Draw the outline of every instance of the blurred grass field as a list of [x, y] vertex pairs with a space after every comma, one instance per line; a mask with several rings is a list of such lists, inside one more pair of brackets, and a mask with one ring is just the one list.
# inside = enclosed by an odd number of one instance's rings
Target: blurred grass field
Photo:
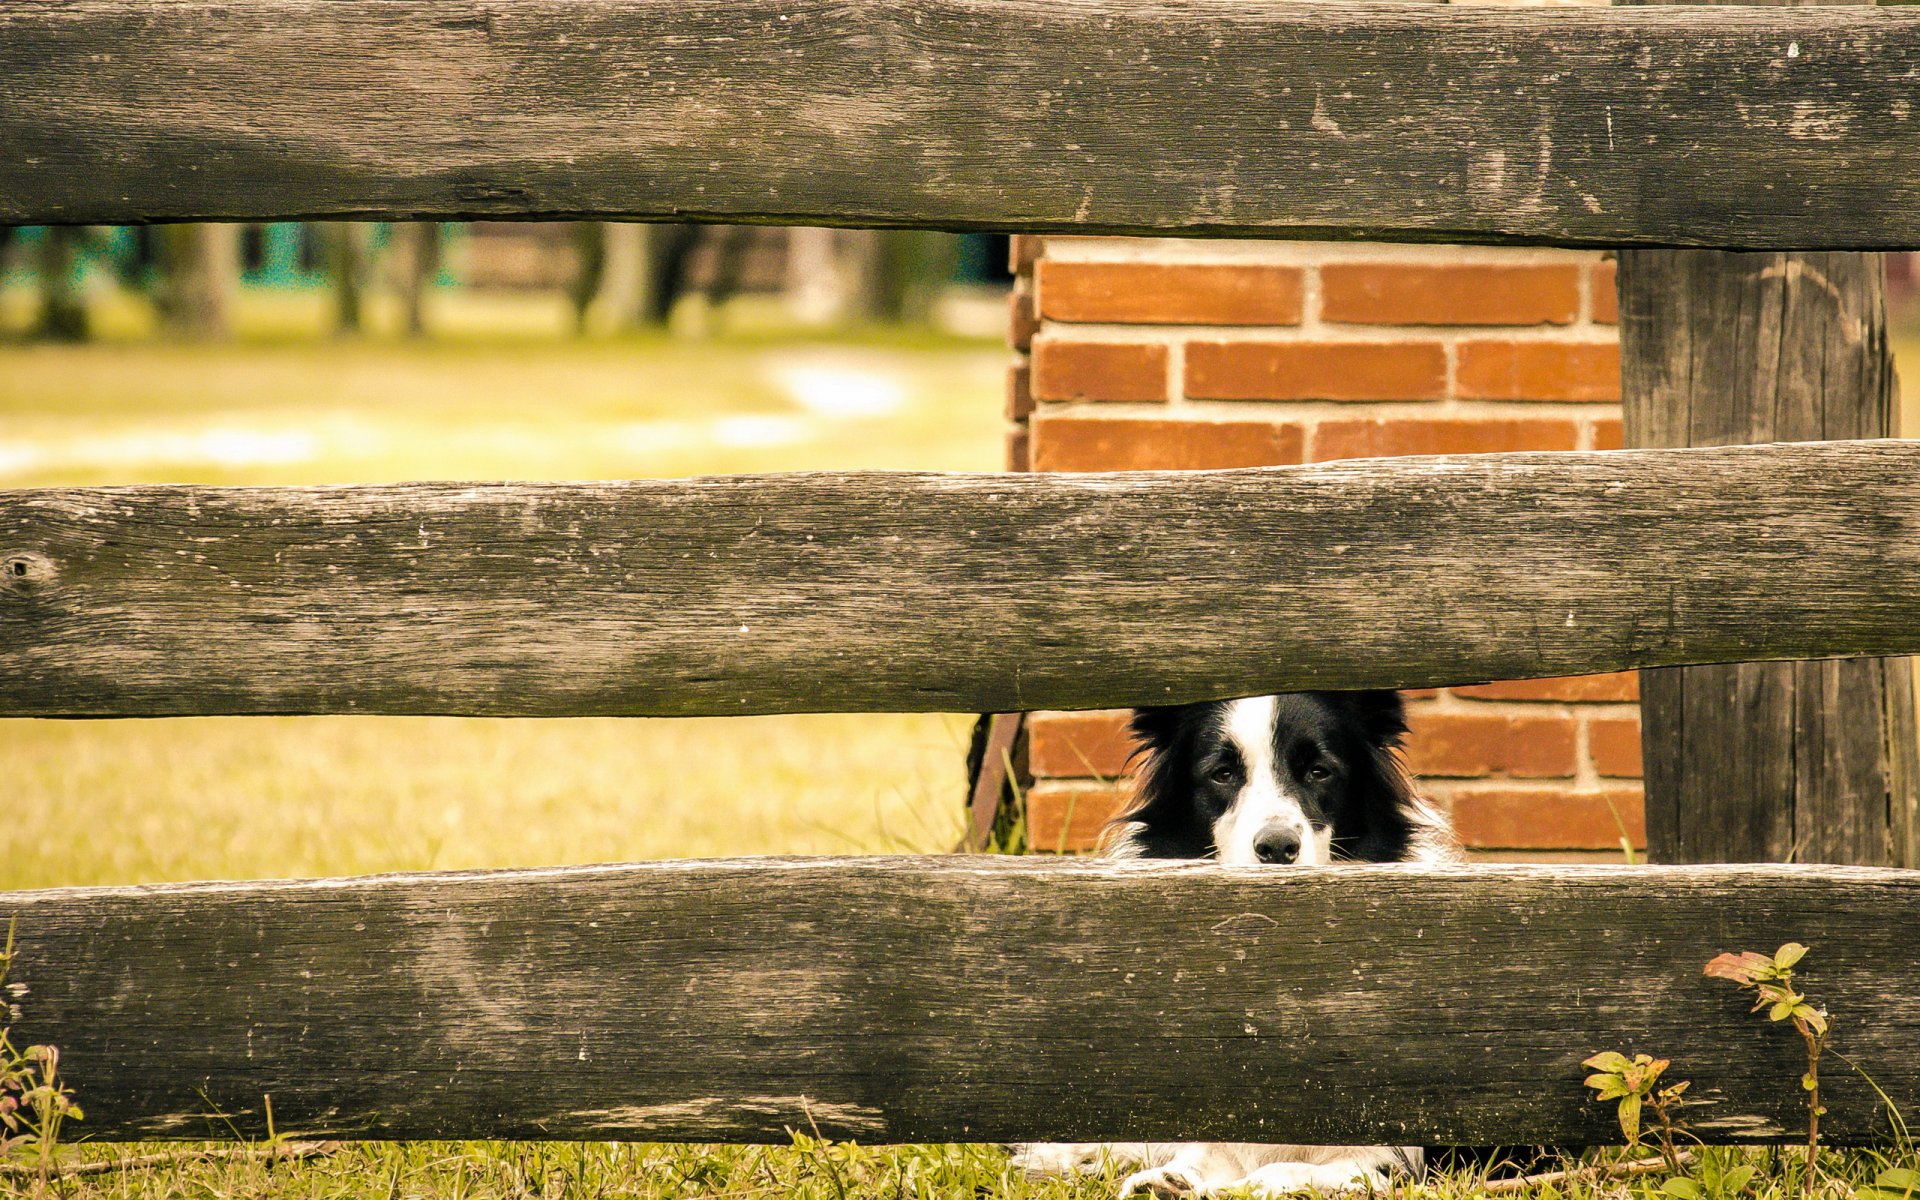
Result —
[[[148, 340], [135, 313], [106, 313], [103, 340], [83, 347], [0, 343], [0, 487], [150, 483], [290, 484], [442, 479], [605, 479], [793, 469], [998, 469], [1002, 452], [1000, 398], [1006, 352], [993, 342], [884, 330], [807, 337], [749, 322], [711, 339], [568, 339], [556, 301], [538, 296], [443, 300], [433, 340], [315, 338], [313, 301], [251, 296], [233, 344], [200, 347]], [[513, 720], [347, 717], [0, 722], [0, 751], [13, 786], [0, 832], [0, 888], [572, 863], [689, 856], [941, 849], [957, 837], [966, 716], [863, 715], [681, 720]]]

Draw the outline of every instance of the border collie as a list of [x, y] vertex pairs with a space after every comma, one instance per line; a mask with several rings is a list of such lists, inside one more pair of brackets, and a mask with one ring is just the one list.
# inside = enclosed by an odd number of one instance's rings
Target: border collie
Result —
[[[1135, 858], [1209, 859], [1236, 865], [1322, 866], [1344, 862], [1442, 862], [1459, 857], [1449, 828], [1417, 795], [1397, 752], [1407, 729], [1401, 697], [1394, 691], [1300, 693], [1136, 710], [1130, 724], [1144, 757], [1134, 802], [1108, 829], [1107, 854]], [[1423, 1157], [1418, 1147], [1344, 1147], [1201, 1143], [1033, 1144], [1018, 1148], [1014, 1162], [1031, 1173], [1055, 1175], [1098, 1169], [1104, 1164], [1136, 1169], [1121, 1184], [1120, 1195], [1199, 1196], [1241, 1187], [1263, 1197], [1299, 1191], [1385, 1190], [1388, 1171], [1420, 1172]]]

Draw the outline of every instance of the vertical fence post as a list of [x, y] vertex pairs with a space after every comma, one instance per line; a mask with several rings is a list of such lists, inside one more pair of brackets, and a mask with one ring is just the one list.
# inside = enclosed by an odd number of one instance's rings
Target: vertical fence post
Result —
[[[1915, 780], [1920, 771], [1911, 662], [1902, 659], [1737, 664], [1641, 672], [1648, 850], [1654, 862], [1787, 861], [1920, 866], [1920, 815], [1916, 814]], [[1621, 254], [1619, 279], [1625, 439], [1628, 446], [1661, 447], [1891, 436], [1897, 433], [1896, 389], [1886, 330], [1883, 259], [1879, 254], [1628, 251]], [[1691, 0], [1790, 6], [1848, 0]], [[1615, 0], [1619, 3], [1668, 3], [1682, 0]]]
[[[1648, 844], [1654, 862], [1767, 861], [1916, 865], [1914, 697], [1910, 659], [1884, 659], [1687, 667], [1642, 672]], [[1890, 436], [1896, 432], [1895, 381], [1887, 342], [1881, 255], [1857, 253], [1755, 253], [1659, 250], [1622, 252], [1619, 273], [1625, 433], [1628, 446], [1663, 447]], [[1870, 519], [1873, 497], [1861, 496], [1863, 519]]]

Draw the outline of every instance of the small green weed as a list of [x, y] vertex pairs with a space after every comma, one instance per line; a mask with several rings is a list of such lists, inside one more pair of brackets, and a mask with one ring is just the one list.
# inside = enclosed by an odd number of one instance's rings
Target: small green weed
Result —
[[1662, 1083], [1671, 1062], [1645, 1054], [1596, 1053], [1582, 1063], [1593, 1072], [1584, 1080], [1598, 1102], [1616, 1102], [1620, 1127], [1630, 1147], [1639, 1147], [1648, 1127], [1654, 1131], [1669, 1179], [1634, 1188], [1641, 1200], [1786, 1200], [1820, 1195], [1869, 1200], [1920, 1200], [1920, 1172], [1914, 1165], [1913, 1145], [1893, 1101], [1857, 1065], [1835, 1051], [1834, 1055], [1862, 1074], [1886, 1103], [1896, 1139], [1894, 1155], [1829, 1156], [1840, 1173], [1822, 1178], [1819, 1141], [1822, 1106], [1819, 1069], [1831, 1031], [1831, 1014], [1796, 988], [1794, 969], [1807, 953], [1807, 946], [1791, 941], [1770, 955], [1749, 951], [1719, 954], [1705, 965], [1705, 975], [1728, 980], [1754, 992], [1754, 1012], [1765, 1010], [1770, 1021], [1790, 1023], [1806, 1045], [1807, 1068], [1800, 1081], [1808, 1100], [1808, 1129], [1804, 1159], [1798, 1168], [1773, 1149], [1762, 1164], [1747, 1151], [1698, 1149], [1690, 1152], [1691, 1174], [1684, 1170], [1678, 1142], [1689, 1135], [1674, 1110], [1684, 1106], [1688, 1082]]
[[1661, 1185], [1660, 1194], [1673, 1200], [1735, 1200], [1746, 1195], [1749, 1186], [1759, 1173], [1759, 1167], [1753, 1162], [1728, 1159], [1724, 1156], [1707, 1155], [1699, 1160], [1697, 1178], [1678, 1174]]
[[26, 984], [9, 980], [15, 957], [15, 922], [9, 919], [4, 949], [0, 949], [0, 1009], [6, 1020], [0, 1024], [0, 1159], [20, 1151], [36, 1154], [42, 1184], [48, 1180], [61, 1126], [65, 1120], [81, 1120], [85, 1116], [59, 1074], [59, 1050], [52, 1045], [30, 1045], [22, 1049], [14, 1046], [10, 1025], [21, 1016], [18, 1001], [28, 994]]
[[1830, 1033], [1829, 1014], [1793, 987], [1793, 968], [1808, 951], [1804, 945], [1792, 942], [1782, 945], [1772, 956], [1749, 951], [1719, 954], [1705, 966], [1705, 975], [1735, 982], [1743, 989], [1751, 988], [1755, 993], [1754, 1013], [1766, 1008], [1771, 1022], [1790, 1021], [1803, 1040], [1807, 1056], [1807, 1070], [1800, 1081], [1807, 1095], [1809, 1117], [1803, 1190], [1813, 1186], [1818, 1157], [1819, 1119], [1826, 1111], [1820, 1102], [1819, 1063]]
[[[1670, 1170], [1677, 1175], [1682, 1171], [1675, 1137], [1682, 1129], [1672, 1114], [1680, 1105], [1690, 1082], [1682, 1081], [1662, 1087], [1656, 1086], [1671, 1062], [1638, 1053], [1630, 1060], [1618, 1052], [1606, 1051], [1591, 1056], [1581, 1064], [1595, 1070], [1584, 1083], [1595, 1092], [1595, 1101], [1617, 1101], [1617, 1119], [1630, 1147], [1640, 1147], [1644, 1116], [1650, 1115], [1662, 1157]], [[1680, 1200], [1700, 1200], [1696, 1197], [1684, 1197]]]
[[1878, 1172], [1871, 1186], [1855, 1189], [1855, 1200], [1913, 1200], [1920, 1195], [1920, 1171], [1909, 1167], [1889, 1167]]

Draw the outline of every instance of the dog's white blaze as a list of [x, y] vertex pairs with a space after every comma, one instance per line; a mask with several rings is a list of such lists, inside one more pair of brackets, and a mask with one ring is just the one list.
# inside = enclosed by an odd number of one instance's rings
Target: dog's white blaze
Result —
[[1239, 699], [1226, 706], [1223, 731], [1240, 754], [1245, 771], [1245, 783], [1229, 809], [1213, 824], [1214, 839], [1221, 863], [1258, 865], [1255, 842], [1261, 832], [1276, 824], [1293, 826], [1303, 840], [1298, 865], [1323, 865], [1330, 862], [1331, 831], [1313, 830], [1299, 800], [1281, 780], [1274, 753], [1275, 696]]

